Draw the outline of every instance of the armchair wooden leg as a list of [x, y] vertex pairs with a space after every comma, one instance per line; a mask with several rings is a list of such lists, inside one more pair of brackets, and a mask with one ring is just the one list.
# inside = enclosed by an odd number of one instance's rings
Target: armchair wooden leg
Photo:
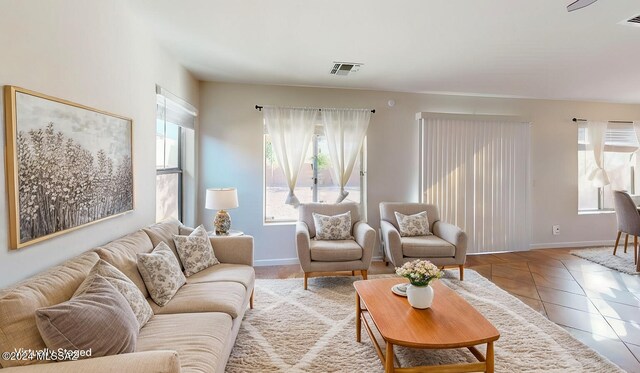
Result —
[[253, 309], [254, 307], [254, 297], [255, 289], [253, 289], [250, 298], [250, 309]]
[[624, 249], [624, 253], [627, 253], [627, 247], [629, 235], [627, 232], [625, 235]]
[[620, 238], [622, 233], [621, 231], [618, 231], [617, 236], [614, 247], [613, 255], [616, 255], [617, 247], [619, 243]]
[[465, 280], [464, 279], [464, 265], [459, 265], [459, 276], [461, 281]]
[[366, 270], [361, 270], [361, 272], [363, 280], [367, 280], [368, 271]]
[[355, 276], [355, 270], [352, 270], [351, 272], [351, 276]]
[[308, 282], [308, 275], [305, 271], [304, 276], [304, 290], [307, 290]]

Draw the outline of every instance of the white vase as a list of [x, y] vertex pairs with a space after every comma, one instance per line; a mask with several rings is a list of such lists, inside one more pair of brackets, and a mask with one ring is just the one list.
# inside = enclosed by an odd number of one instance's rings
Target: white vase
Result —
[[408, 301], [411, 306], [418, 309], [424, 309], [429, 308], [432, 304], [434, 296], [434, 292], [433, 288], [429, 285], [425, 286], [416, 286], [409, 284], [406, 291]]

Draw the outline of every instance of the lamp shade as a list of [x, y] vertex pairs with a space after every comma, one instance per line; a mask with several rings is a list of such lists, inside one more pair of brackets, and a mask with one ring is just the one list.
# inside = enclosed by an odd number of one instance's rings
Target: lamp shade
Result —
[[237, 188], [211, 188], [206, 190], [206, 201], [205, 208], [207, 209], [222, 210], [235, 208], [239, 207], [237, 193]]

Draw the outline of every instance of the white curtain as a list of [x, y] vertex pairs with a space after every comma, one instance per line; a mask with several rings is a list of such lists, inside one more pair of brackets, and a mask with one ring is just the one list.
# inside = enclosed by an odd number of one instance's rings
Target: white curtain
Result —
[[264, 107], [262, 111], [266, 127], [271, 138], [274, 152], [287, 180], [289, 191], [285, 203], [297, 207], [299, 206], [299, 201], [294, 192], [299, 172], [305, 160], [308, 148], [314, 134], [315, 125], [317, 124], [319, 109], [302, 108]]
[[461, 227], [468, 235], [468, 253], [529, 250], [530, 241], [530, 210], [529, 206], [530, 190], [530, 125], [526, 123], [468, 119], [457, 119], [422, 118], [421, 154], [423, 202], [438, 205], [441, 220]]
[[370, 120], [371, 112], [369, 109], [323, 109], [322, 114], [324, 129], [327, 141], [332, 167], [331, 169], [333, 177], [340, 187], [340, 191], [336, 203], [343, 201], [350, 194], [345, 191], [345, 187], [348, 182], [351, 175], [359, 152], [362, 146]]
[[593, 154], [596, 166], [596, 168], [589, 174], [588, 179], [592, 182], [595, 187], [603, 187], [610, 184], [608, 176], [604, 168], [604, 151], [606, 134], [608, 123], [606, 122], [595, 122], [589, 121], [587, 124], [587, 135], [588, 137], [587, 150]]

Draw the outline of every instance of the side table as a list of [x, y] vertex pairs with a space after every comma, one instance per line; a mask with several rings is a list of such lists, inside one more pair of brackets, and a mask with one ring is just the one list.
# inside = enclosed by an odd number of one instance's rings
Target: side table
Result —
[[244, 232], [239, 230], [230, 229], [227, 234], [216, 234], [215, 231], [209, 231], [207, 232], [210, 237], [231, 237], [240, 236], [244, 235]]

